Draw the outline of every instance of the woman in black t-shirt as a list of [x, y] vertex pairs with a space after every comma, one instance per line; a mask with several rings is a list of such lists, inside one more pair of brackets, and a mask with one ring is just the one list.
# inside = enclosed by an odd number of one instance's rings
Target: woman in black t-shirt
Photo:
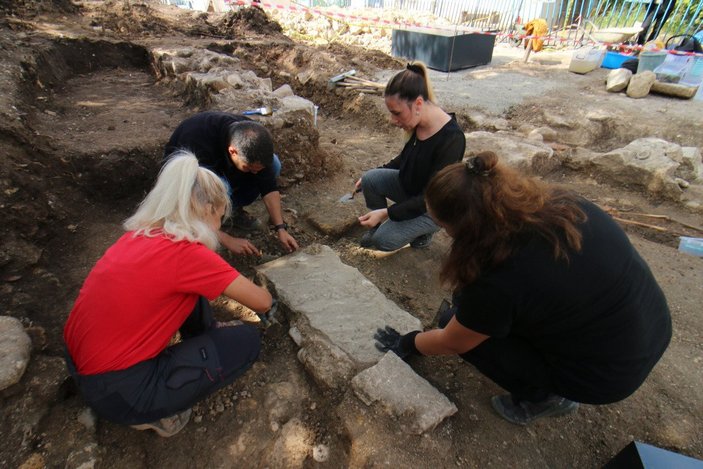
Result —
[[458, 354], [511, 394], [492, 397], [493, 408], [504, 418], [521, 425], [540, 417], [561, 415], [575, 411], [579, 403], [604, 404], [622, 400], [639, 388], [667, 347], [671, 337], [671, 318], [665, 297], [649, 269], [615, 221], [595, 205], [570, 192], [524, 176], [498, 162], [495, 154], [488, 151], [466, 161], [443, 169], [429, 184], [425, 193], [429, 214], [454, 240], [441, 272], [441, 280], [454, 290], [454, 305], [441, 316], [439, 329], [402, 335], [387, 329], [376, 334], [380, 348], [396, 351], [400, 356]]

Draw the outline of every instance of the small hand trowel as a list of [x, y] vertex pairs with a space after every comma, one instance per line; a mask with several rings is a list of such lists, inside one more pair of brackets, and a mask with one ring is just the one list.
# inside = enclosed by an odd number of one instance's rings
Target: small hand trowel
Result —
[[241, 115], [258, 115], [267, 116], [272, 114], [273, 113], [273, 109], [272, 108], [267, 106], [268, 107], [263, 107], [255, 109], [243, 111]]
[[359, 193], [361, 190], [361, 188], [355, 188], [355, 189], [352, 193], [348, 193], [342, 196], [339, 200], [340, 203], [348, 203], [353, 201], [355, 196], [355, 194]]

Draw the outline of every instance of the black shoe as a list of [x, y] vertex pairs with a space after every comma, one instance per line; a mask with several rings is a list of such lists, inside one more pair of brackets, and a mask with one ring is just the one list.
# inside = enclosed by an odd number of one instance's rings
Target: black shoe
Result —
[[372, 240], [373, 237], [378, 228], [379, 227], [374, 227], [370, 229], [361, 237], [361, 238], [359, 242], [360, 246], [364, 248], [375, 248], [375, 245]]
[[419, 236], [410, 242], [410, 247], [416, 249], [422, 249], [427, 248], [430, 244], [434, 233], [429, 233], [424, 235]]
[[578, 408], [578, 403], [556, 395], [552, 394], [545, 400], [538, 402], [533, 402], [525, 401], [515, 402], [510, 394], [491, 397], [491, 402], [492, 406], [500, 416], [512, 423], [520, 425], [525, 425], [539, 418], [551, 416], [554, 417], [569, 414], [575, 412]]
[[253, 217], [242, 208], [238, 207], [234, 209], [234, 213], [230, 219], [230, 224], [235, 228], [246, 231], [253, 231], [257, 230], [261, 228], [261, 223], [257, 218]]

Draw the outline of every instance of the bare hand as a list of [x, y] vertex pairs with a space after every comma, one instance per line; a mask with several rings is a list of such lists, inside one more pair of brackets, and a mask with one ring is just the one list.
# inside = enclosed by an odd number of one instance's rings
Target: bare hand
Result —
[[286, 230], [282, 229], [278, 231], [278, 235], [279, 241], [285, 250], [290, 253], [298, 249], [299, 248], [298, 244], [294, 238]]
[[227, 236], [221, 240], [222, 244], [230, 251], [237, 255], [244, 255], [261, 256], [261, 252], [248, 240], [243, 238], [235, 238], [231, 236]]
[[367, 213], [368, 214], [363, 215], [358, 218], [361, 225], [370, 228], [376, 227], [383, 222], [388, 218], [388, 214], [387, 209], [378, 209]]
[[362, 180], [360, 177], [356, 182], [355, 185], [355, 192], [359, 192], [362, 188], [361, 186]]

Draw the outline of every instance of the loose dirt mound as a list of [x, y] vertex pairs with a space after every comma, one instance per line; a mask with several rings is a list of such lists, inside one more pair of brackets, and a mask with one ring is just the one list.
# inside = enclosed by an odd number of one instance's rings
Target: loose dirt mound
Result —
[[41, 13], [77, 13], [80, 9], [70, 0], [0, 0], [0, 11], [3, 10], [9, 14], [29, 17]]
[[251, 7], [228, 13], [220, 22], [216, 30], [218, 32], [224, 36], [229, 37], [233, 37], [242, 36], [254, 32], [261, 35], [275, 35], [282, 32], [282, 28], [278, 23], [271, 21], [264, 11], [257, 7]]

